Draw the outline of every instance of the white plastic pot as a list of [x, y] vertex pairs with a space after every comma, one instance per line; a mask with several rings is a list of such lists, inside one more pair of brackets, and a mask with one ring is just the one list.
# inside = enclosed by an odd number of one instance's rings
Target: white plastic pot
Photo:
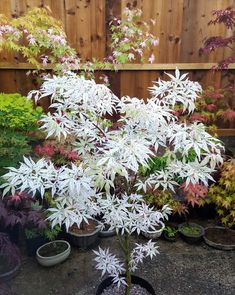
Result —
[[[71, 250], [71, 246], [70, 245], [67, 241], [61, 240], [57, 240], [45, 244], [38, 248], [36, 252], [36, 258], [39, 264], [46, 267], [50, 267], [60, 263], [67, 259], [70, 254]], [[40, 254], [40, 250], [42, 250], [42, 248], [50, 244], [54, 244], [52, 243], [63, 243], [67, 245], [67, 248], [62, 252], [56, 255], [50, 256], [43, 256]]]
[[145, 232], [141, 231], [142, 234], [145, 238], [150, 239], [157, 239], [161, 236], [165, 226], [163, 225], [156, 228], [156, 230], [158, 231], [150, 233], [149, 232]]

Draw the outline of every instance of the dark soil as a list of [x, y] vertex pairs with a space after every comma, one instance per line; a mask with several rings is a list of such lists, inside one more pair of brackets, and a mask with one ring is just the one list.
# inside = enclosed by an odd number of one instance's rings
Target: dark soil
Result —
[[235, 245], [235, 233], [231, 231], [217, 228], [207, 228], [205, 232], [205, 237], [209, 240], [213, 242], [218, 244], [229, 245]]
[[39, 254], [44, 257], [49, 257], [57, 255], [65, 251], [68, 247], [68, 245], [62, 242], [56, 242], [49, 244], [44, 246], [44, 247], [40, 249]]
[[[125, 286], [121, 285], [119, 289], [117, 286], [118, 285], [112, 285], [107, 288], [106, 288], [102, 294], [103, 295], [125, 295]], [[135, 284], [136, 285], [132, 285], [130, 295], [151, 295], [148, 291], [140, 286]]]
[[97, 222], [94, 220], [89, 220], [89, 224], [88, 224], [84, 222], [83, 223], [81, 227], [82, 228], [78, 228], [76, 224], [75, 224], [69, 228], [69, 231], [76, 234], [86, 234], [91, 233], [95, 231], [97, 226]]

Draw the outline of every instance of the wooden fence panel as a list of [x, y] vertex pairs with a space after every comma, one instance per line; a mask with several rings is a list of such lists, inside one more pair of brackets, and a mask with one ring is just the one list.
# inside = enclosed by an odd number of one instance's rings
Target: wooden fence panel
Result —
[[[216, 62], [231, 54], [231, 49], [220, 49], [209, 55], [199, 55], [199, 50], [205, 37], [215, 35], [228, 36], [232, 34], [231, 30], [226, 30], [223, 25], [207, 26], [208, 21], [212, 18], [211, 13], [212, 9], [222, 9], [235, 4], [234, 0], [110, 0], [0, 0], [0, 13], [4, 13], [9, 17], [18, 17], [33, 7], [49, 7], [53, 16], [62, 22], [70, 45], [75, 48], [83, 60], [95, 57], [101, 59], [109, 55], [110, 32], [107, 25], [113, 17], [120, 17], [122, 11], [126, 6], [143, 9], [143, 20], [157, 19], [152, 29], [152, 33], [160, 39], [160, 44], [153, 50], [156, 57], [156, 63], [164, 63], [168, 64], [175, 63], [193, 63], [193, 69], [187, 70], [193, 80], [197, 80], [205, 87], [209, 85], [222, 86], [229, 82], [234, 84], [234, 69], [226, 73], [214, 73], [208, 70], [207, 62]], [[148, 87], [159, 77], [164, 77], [164, 70], [147, 68], [140, 65], [138, 69], [134, 68], [117, 72], [105, 72], [109, 76], [112, 88], [117, 95], [127, 95], [148, 98]], [[19, 63], [25, 61], [15, 53], [0, 52], [0, 92], [19, 92], [26, 95], [30, 89], [34, 89], [39, 86], [33, 79], [26, 76], [27, 66], [20, 69]], [[7, 69], [6, 62], [10, 65]]]
[[[199, 50], [205, 37], [215, 35], [220, 35], [224, 36], [232, 33], [228, 30], [226, 31], [223, 25], [210, 26], [206, 25], [211, 17], [211, 11], [214, 9], [222, 9], [234, 4], [234, 0], [138, 0], [117, 0], [113, 1], [107, 0], [34, 0], [0, 0], [0, 13], [4, 13], [8, 16], [17, 17], [33, 7], [50, 7], [53, 16], [60, 20], [63, 24], [68, 37], [69, 44], [77, 50], [83, 59], [94, 57], [102, 58], [106, 56], [108, 51], [106, 40], [109, 42], [107, 24], [112, 16], [120, 16], [121, 10], [127, 6], [140, 8], [143, 12], [143, 20], [155, 19], [157, 24], [153, 26], [152, 32], [160, 39], [160, 45], [153, 50], [156, 55], [156, 62], [160, 63], [193, 62], [216, 62], [229, 54], [232, 50], [228, 49], [217, 50], [209, 55], [199, 55]], [[1, 53], [0, 60], [9, 60], [13, 61], [12, 55]]]

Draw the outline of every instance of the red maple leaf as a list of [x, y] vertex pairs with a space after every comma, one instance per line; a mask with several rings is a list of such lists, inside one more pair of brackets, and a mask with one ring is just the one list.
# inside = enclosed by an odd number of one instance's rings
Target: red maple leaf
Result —
[[209, 105], [205, 105], [207, 106], [205, 107], [207, 111], [212, 112], [214, 112], [216, 109], [217, 108], [215, 104], [207, 104]]
[[207, 116], [195, 113], [196, 114], [193, 114], [190, 118], [191, 121], [193, 122], [197, 121], [202, 122], [206, 122], [204, 123], [208, 122], [208, 118]]
[[229, 121], [233, 121], [235, 118], [235, 111], [233, 110], [227, 110], [223, 112], [222, 111], [221, 115], [225, 120]]
[[206, 186], [199, 184], [194, 184], [190, 183], [187, 187], [185, 183], [180, 187], [184, 190], [185, 194], [186, 201], [194, 207], [195, 204], [199, 204], [200, 200], [201, 199], [207, 196], [208, 190]]

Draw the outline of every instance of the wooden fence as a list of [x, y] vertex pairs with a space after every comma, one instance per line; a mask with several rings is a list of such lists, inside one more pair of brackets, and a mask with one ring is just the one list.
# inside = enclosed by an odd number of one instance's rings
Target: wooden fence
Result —
[[[10, 0], [0, 0], [0, 12], [12, 17], [18, 17], [33, 7], [42, 7], [49, 6], [54, 17], [61, 20], [64, 26], [70, 45], [76, 49], [84, 60], [93, 57], [102, 59], [109, 53], [108, 43], [110, 34], [107, 23], [115, 16], [119, 17], [125, 6], [141, 8], [143, 12], [143, 20], [156, 19], [156, 24], [151, 32], [160, 39], [159, 45], [153, 50], [156, 57], [156, 64], [149, 65], [129, 64], [120, 67], [118, 73], [106, 72], [110, 78], [113, 91], [120, 95], [127, 95], [147, 98], [148, 94], [148, 87], [152, 85], [152, 81], [164, 76], [164, 70], [172, 71], [176, 66], [189, 73], [191, 78], [200, 82], [205, 87], [209, 85], [221, 86], [229, 82], [235, 84], [234, 72], [235, 66], [233, 64], [228, 72], [215, 72], [210, 71], [211, 66], [231, 53], [231, 49], [220, 49], [209, 55], [200, 55], [199, 51], [205, 37], [214, 35], [223, 36], [231, 34], [223, 25], [207, 26], [208, 22], [211, 18], [211, 10], [216, 9], [221, 9], [234, 5], [234, 0]], [[1, 52], [0, 57], [0, 92], [19, 92], [23, 94], [36, 87], [35, 81], [26, 77], [26, 73], [31, 65], [22, 63], [14, 53]]]

